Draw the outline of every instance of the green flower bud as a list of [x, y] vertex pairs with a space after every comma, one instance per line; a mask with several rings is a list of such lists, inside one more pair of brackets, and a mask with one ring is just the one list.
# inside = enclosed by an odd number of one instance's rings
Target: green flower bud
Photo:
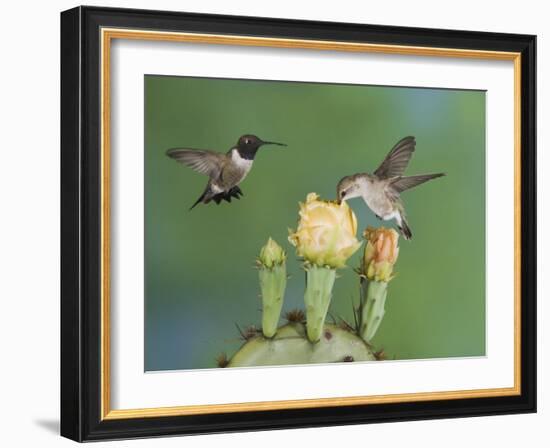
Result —
[[271, 270], [274, 266], [278, 266], [283, 264], [286, 260], [286, 254], [282, 247], [275, 242], [271, 237], [268, 241], [262, 248], [258, 260], [260, 266]]
[[286, 255], [284, 250], [270, 237], [268, 241], [262, 248], [257, 262], [259, 267], [259, 274], [262, 302], [262, 331], [265, 337], [272, 338], [276, 333], [284, 298], [287, 278], [286, 269]]

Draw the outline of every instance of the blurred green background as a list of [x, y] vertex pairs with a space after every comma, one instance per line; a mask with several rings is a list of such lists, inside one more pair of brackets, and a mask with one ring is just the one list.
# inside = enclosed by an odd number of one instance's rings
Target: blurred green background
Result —
[[[316, 192], [326, 199], [334, 198], [337, 181], [345, 175], [374, 170], [394, 144], [404, 136], [415, 135], [418, 145], [406, 175], [444, 171], [448, 175], [402, 194], [414, 236], [411, 242], [402, 240], [396, 278], [390, 283], [385, 317], [373, 342], [392, 359], [410, 359], [485, 355], [485, 92], [436, 89], [152, 76], [145, 78], [145, 371], [215, 367], [215, 357], [223, 351], [230, 355], [241, 345], [235, 325], [244, 326], [261, 323], [259, 288], [254, 262], [261, 246], [271, 236], [289, 252], [288, 271], [290, 275], [283, 311], [303, 306], [304, 273], [287, 238], [289, 228], [297, 224], [298, 202], [305, 200], [307, 192]], [[253, 133], [264, 139], [288, 143], [288, 148], [268, 147], [260, 150], [252, 170], [241, 186], [245, 196], [237, 202], [197, 206], [192, 212], [188, 210], [204, 189], [207, 178], [165, 156], [166, 149], [176, 147], [206, 148], [226, 152], [242, 134]], [[350, 267], [341, 271], [334, 290], [331, 312], [352, 321], [352, 300], [358, 301], [358, 277]], [[349, 201], [358, 218], [360, 231], [368, 225], [381, 225], [360, 199]], [[361, 250], [347, 264], [357, 266]]]

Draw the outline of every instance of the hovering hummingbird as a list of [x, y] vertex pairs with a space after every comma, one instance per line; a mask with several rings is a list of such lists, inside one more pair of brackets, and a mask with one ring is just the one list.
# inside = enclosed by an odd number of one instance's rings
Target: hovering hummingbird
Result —
[[366, 204], [376, 215], [380, 220], [388, 220], [395, 219], [400, 233], [408, 240], [412, 238], [412, 233], [407, 221], [403, 203], [399, 197], [402, 192], [428, 181], [446, 175], [441, 173], [407, 176], [403, 176], [415, 149], [416, 142], [414, 137], [410, 136], [402, 139], [394, 146], [373, 174], [361, 173], [342, 178], [337, 185], [337, 197], [339, 202], [356, 197], [362, 197]]
[[209, 180], [203, 193], [191, 207], [192, 210], [200, 202], [207, 204], [212, 200], [218, 204], [223, 200], [230, 202], [232, 198], [240, 199], [243, 194], [239, 186], [251, 169], [258, 149], [264, 145], [271, 145], [286, 146], [286, 144], [274, 142], [263, 141], [255, 135], [243, 135], [233, 147], [225, 154], [209, 150], [179, 148], [169, 149], [166, 154], [177, 161], [188, 166], [197, 172], [208, 176]]

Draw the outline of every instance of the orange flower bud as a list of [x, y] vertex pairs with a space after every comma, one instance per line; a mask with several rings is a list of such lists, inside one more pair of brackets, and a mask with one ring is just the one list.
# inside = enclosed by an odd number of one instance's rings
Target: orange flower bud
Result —
[[393, 267], [399, 254], [398, 241], [399, 235], [394, 229], [378, 228], [369, 227], [364, 232], [364, 236], [367, 241], [365, 248], [361, 269], [361, 273], [370, 280], [381, 281], [387, 282], [392, 279]]

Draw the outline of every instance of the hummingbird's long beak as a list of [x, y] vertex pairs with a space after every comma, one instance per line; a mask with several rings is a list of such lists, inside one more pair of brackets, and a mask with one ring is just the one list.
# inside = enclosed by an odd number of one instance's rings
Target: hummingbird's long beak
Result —
[[273, 145], [282, 146], [286, 147], [287, 145], [287, 144], [276, 142], [267, 141], [263, 141], [262, 144], [263, 145]]

